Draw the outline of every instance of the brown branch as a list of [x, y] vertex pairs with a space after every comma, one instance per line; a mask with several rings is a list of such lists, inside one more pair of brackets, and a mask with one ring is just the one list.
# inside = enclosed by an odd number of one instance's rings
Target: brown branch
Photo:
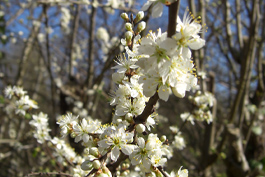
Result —
[[173, 36], [176, 32], [176, 22], [179, 9], [180, 4], [180, 0], [177, 1], [173, 3], [169, 6], [168, 24], [167, 33], [168, 33], [168, 37], [169, 37]]
[[109, 169], [113, 176], [114, 176], [114, 172], [115, 173], [117, 168], [120, 164], [122, 162], [128, 158], [129, 156], [124, 154], [124, 153], [121, 152], [120, 156], [119, 157], [116, 162], [108, 164], [107, 167]]
[[94, 31], [96, 26], [96, 15], [97, 9], [93, 6], [92, 5], [92, 9], [90, 17], [90, 26], [89, 30], [88, 53], [88, 66], [86, 82], [88, 89], [91, 89], [93, 85], [94, 71], [94, 45], [93, 45], [95, 37]]
[[[46, 39], [46, 44], [47, 60], [47, 67], [46, 67], [49, 74], [50, 82], [51, 86], [50, 87], [51, 97], [52, 109], [54, 114], [53, 115], [54, 117], [56, 112], [55, 101], [55, 93], [54, 91], [55, 87], [54, 80], [52, 73], [51, 55], [50, 52], [50, 43], [49, 34], [47, 30], [45, 35]], [[43, 9], [45, 21], [45, 25], [46, 29], [49, 29], [48, 12], [48, 7], [47, 5], [43, 5]], [[56, 124], [56, 120], [53, 116], [53, 123]]]
[[69, 65], [69, 77], [70, 79], [73, 78], [73, 63], [74, 57], [73, 59], [74, 54], [74, 50], [75, 42], [77, 35], [77, 33], [79, 25], [79, 19], [81, 7], [80, 5], [76, 5], [76, 12], [74, 20], [73, 34], [71, 40], [70, 58]]
[[14, 15], [14, 16], [11, 17], [6, 23], [6, 27], [10, 25], [14, 20], [24, 12], [24, 10], [30, 7], [32, 3], [28, 3], [24, 8], [20, 8]]
[[157, 169], [166, 177], [170, 177], [170, 175], [165, 172], [161, 166], [157, 167]]
[[241, 18], [241, 11], [240, 13], [241, 9], [240, 11], [241, 2], [240, 1], [242, 0], [236, 0], [236, 16], [237, 30], [238, 40], [240, 48], [241, 49], [243, 49], [243, 38], [242, 33]]
[[[25, 72], [24, 64], [28, 59], [30, 53], [33, 47], [33, 43], [36, 38], [37, 35], [39, 31], [40, 27], [39, 25], [33, 25], [30, 35], [27, 40], [25, 47], [23, 51], [22, 56], [20, 60], [18, 68], [18, 72], [16, 76], [14, 85], [22, 85], [23, 79], [23, 75], [24, 77], [26, 70]], [[44, 15], [44, 12], [42, 12], [38, 19], [38, 21], [42, 21], [41, 20]]]

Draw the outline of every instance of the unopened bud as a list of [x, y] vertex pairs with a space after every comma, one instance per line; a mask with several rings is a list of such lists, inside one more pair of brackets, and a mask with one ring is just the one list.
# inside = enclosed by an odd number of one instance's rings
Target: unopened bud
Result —
[[127, 170], [126, 172], [125, 170], [124, 173], [123, 171], [121, 175], [123, 176], [127, 176], [128, 174]]
[[126, 167], [128, 169], [130, 166], [129, 162], [128, 164], [127, 162], [125, 165], [125, 169]]
[[99, 156], [99, 153], [98, 148], [94, 147], [93, 147], [89, 149], [89, 154], [94, 156], [97, 157]]
[[87, 160], [85, 161], [81, 164], [81, 169], [85, 171], [88, 171], [92, 169], [93, 167], [91, 162]]
[[139, 11], [137, 14], [135, 20], [134, 18], [134, 23], [136, 23], [143, 19], [144, 15], [144, 12], [143, 11]]
[[127, 113], [125, 116], [125, 118], [130, 124], [133, 120], [133, 115], [131, 113]]
[[143, 31], [146, 27], [146, 22], [143, 21], [139, 23], [137, 27], [136, 33], [138, 34]]
[[121, 18], [127, 22], [129, 21], [129, 17], [128, 17], [127, 13], [122, 13], [121, 16]]
[[165, 142], [167, 138], [166, 137], [164, 134], [163, 136], [161, 136], [160, 140], [161, 142]]
[[128, 32], [129, 31], [133, 31], [132, 26], [132, 24], [128, 22], [125, 24], [125, 27]]
[[164, 175], [157, 169], [153, 172], [155, 172], [156, 177], [164, 177]]
[[97, 172], [95, 175], [95, 177], [110, 177], [108, 175], [103, 173]]
[[145, 126], [142, 124], [138, 124], [136, 127], [136, 131], [139, 133], [141, 133], [145, 131]]
[[107, 176], [112, 176], [111, 172], [109, 170], [105, 165], [102, 169], [103, 173], [109, 175]]
[[94, 160], [93, 162], [93, 166], [95, 169], [99, 169], [101, 165], [100, 161], [98, 160]]
[[76, 136], [75, 132], [73, 132], [70, 134], [71, 138], [75, 138]]
[[125, 34], [126, 43], [129, 44], [130, 44], [133, 37], [133, 33], [131, 31], [127, 31]]

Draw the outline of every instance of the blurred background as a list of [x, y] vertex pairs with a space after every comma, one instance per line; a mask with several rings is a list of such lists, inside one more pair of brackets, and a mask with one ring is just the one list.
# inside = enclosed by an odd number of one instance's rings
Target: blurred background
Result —
[[[200, 34], [206, 41], [206, 46], [192, 54], [198, 73], [206, 73], [199, 76], [199, 84], [202, 92], [210, 92], [215, 96], [216, 100], [211, 110], [213, 117], [213, 123], [196, 121], [194, 125], [189, 122], [182, 121], [180, 114], [186, 112], [192, 112], [195, 106], [188, 98], [192, 93], [182, 99], [172, 96], [168, 102], [159, 101], [158, 116], [158, 123], [153, 130], [160, 135], [165, 134], [169, 140], [174, 136], [168, 126], [176, 125], [180, 127], [186, 146], [183, 150], [174, 150], [174, 156], [168, 163], [166, 170], [170, 171], [183, 166], [189, 170], [189, 176], [222, 177], [265, 176], [265, 140], [264, 127], [265, 104], [264, 100], [265, 88], [265, 1], [261, 0], [188, 0], [180, 2], [180, 10], [179, 15], [181, 20], [186, 9], [200, 20], [204, 27]], [[114, 59], [125, 50], [120, 41], [125, 32], [124, 21], [119, 17], [122, 12], [135, 15], [146, 1], [141, 0], [6, 0], [0, 0], [0, 86], [2, 94], [5, 87], [12, 85], [22, 86], [28, 93], [30, 97], [38, 102], [39, 109], [31, 112], [43, 112], [49, 114], [49, 122], [52, 136], [59, 135], [60, 131], [56, 123], [58, 117], [69, 112], [82, 117], [90, 116], [105, 123], [111, 122], [113, 107], [109, 106], [111, 90], [115, 90], [116, 86], [112, 81], [111, 74], [115, 71], [110, 68], [115, 66]], [[0, 177], [24, 176], [33, 171], [43, 172], [58, 171], [67, 172], [70, 166], [60, 166], [49, 152], [44, 145], [39, 145], [34, 138], [28, 123], [31, 118], [22, 118], [15, 114], [9, 113], [7, 107], [8, 101], [1, 95], [0, 100]], [[167, 14], [168, 8], [164, 7], [163, 16], [154, 20], [151, 16], [151, 9], [145, 12], [144, 20], [147, 24], [147, 29], [140, 35], [145, 36], [149, 30], [155, 31], [160, 27], [163, 33], [167, 28]], [[82, 147], [68, 140], [77, 153], [82, 151]]]

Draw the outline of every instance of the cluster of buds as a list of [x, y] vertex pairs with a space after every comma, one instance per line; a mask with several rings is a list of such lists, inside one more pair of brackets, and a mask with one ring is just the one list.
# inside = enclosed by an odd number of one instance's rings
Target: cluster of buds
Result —
[[20, 115], [25, 116], [27, 112], [28, 112], [33, 109], [38, 109], [37, 102], [36, 102], [28, 97], [26, 90], [25, 92], [21, 87], [16, 86], [10, 87], [12, 86], [9, 86], [5, 88], [4, 93], [7, 98], [12, 100], [8, 106], [6, 107], [6, 111], [9, 112], [10, 112], [15, 109], [15, 113]]
[[194, 96], [190, 96], [189, 99], [193, 104], [195, 107], [191, 113], [186, 112], [186, 113], [181, 114], [181, 118], [184, 120], [190, 121], [193, 125], [194, 124], [194, 120], [201, 121], [207, 121], [207, 123], [211, 123], [213, 119], [211, 108], [213, 107], [215, 99], [212, 93], [205, 91], [207, 92], [202, 93], [201, 91], [197, 91], [195, 95]]
[[[133, 48], [133, 42], [132, 42], [134, 37], [141, 33], [146, 27], [146, 23], [144, 21], [140, 21], [142, 20], [144, 16], [144, 12], [143, 11], [139, 11], [134, 19], [133, 15], [129, 18], [128, 14], [127, 13], [123, 13], [121, 14], [121, 18], [126, 22], [125, 25], [125, 29], [128, 31], [125, 34], [125, 38], [126, 44], [129, 48]], [[137, 27], [135, 31], [134, 32], [134, 28], [137, 24]]]

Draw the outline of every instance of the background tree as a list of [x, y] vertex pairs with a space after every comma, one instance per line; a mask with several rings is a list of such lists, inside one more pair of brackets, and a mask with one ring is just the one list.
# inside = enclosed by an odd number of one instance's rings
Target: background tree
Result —
[[[177, 125], [185, 135], [186, 147], [183, 151], [176, 151], [175, 156], [167, 166], [171, 169], [175, 169], [182, 165], [189, 169], [190, 176], [253, 176], [264, 175], [264, 127], [264, 94], [265, 70], [264, 55], [265, 27], [264, 15], [265, 3], [261, 0], [222, 0], [218, 1], [196, 0], [190, 0], [186, 2], [180, 2], [180, 14], [184, 14], [187, 6], [194, 16], [194, 20], [200, 20], [204, 27], [200, 35], [208, 42], [205, 47], [192, 53], [194, 62], [197, 67], [196, 73], [200, 76], [201, 93], [212, 92], [216, 98], [212, 109], [213, 119], [211, 123], [196, 121], [195, 125], [180, 119], [180, 114], [187, 111], [193, 114], [196, 107], [195, 103], [185, 99], [172, 98], [166, 103], [161, 100], [159, 112], [162, 116], [155, 131], [172, 136], [171, 132], [165, 129], [171, 125]], [[29, 95], [39, 103], [40, 110], [49, 114], [49, 120], [53, 136], [59, 133], [56, 123], [57, 116], [71, 112], [78, 114], [83, 117], [89, 115], [105, 122], [111, 122], [112, 115], [109, 94], [116, 87], [111, 81], [111, 67], [115, 65], [114, 60], [117, 55], [125, 50], [119, 41], [124, 35], [124, 23], [120, 18], [121, 12], [136, 13], [146, 1], [106, 1], [100, 0], [84, 1], [38, 1], [10, 0], [0, 2], [0, 32], [1, 36], [0, 63], [0, 86], [2, 91], [7, 85], [19, 85], [28, 90]], [[8, 116], [5, 108], [1, 111], [0, 146], [1, 151], [0, 164], [3, 168], [0, 172], [1, 176], [21, 176], [33, 171], [68, 171], [58, 163], [47, 148], [43, 155], [29, 132], [28, 120]], [[148, 25], [147, 30], [141, 33], [146, 34], [149, 29], [155, 29], [161, 26], [163, 31], [167, 30], [165, 21], [151, 18], [152, 8], [149, 8], [144, 19]], [[71, 143], [78, 153], [82, 151], [81, 146]], [[202, 79], [203, 71], [207, 75], [206, 79]], [[6, 101], [1, 97], [2, 106]], [[39, 163], [34, 164], [36, 157]], [[161, 18], [165, 18], [166, 12]]]

